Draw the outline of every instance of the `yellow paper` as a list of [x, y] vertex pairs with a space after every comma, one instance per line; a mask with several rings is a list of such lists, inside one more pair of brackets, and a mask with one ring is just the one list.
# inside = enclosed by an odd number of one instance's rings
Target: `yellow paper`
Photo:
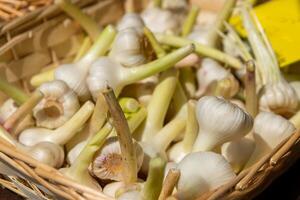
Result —
[[[300, 61], [300, 0], [273, 0], [269, 2], [256, 7], [254, 8], [255, 12], [259, 19], [268, 37], [277, 56], [280, 66], [284, 67], [295, 62]], [[230, 22], [244, 37], [246, 34], [244, 29], [243, 31], [241, 20], [237, 17], [233, 17]]]

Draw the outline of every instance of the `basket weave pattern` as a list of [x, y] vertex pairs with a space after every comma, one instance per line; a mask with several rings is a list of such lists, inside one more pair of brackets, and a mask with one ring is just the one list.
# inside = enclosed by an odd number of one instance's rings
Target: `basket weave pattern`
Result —
[[[32, 90], [29, 83], [31, 76], [42, 70], [70, 60], [74, 57], [82, 39], [83, 33], [79, 25], [66, 16], [55, 4], [51, 6], [40, 8], [10, 22], [0, 25], [0, 55], [1, 61], [0, 68], [1, 76], [3, 76], [9, 81], [23, 88], [29, 92]], [[0, 172], [4, 174], [0, 180], [1, 185], [24, 197], [31, 199], [73, 199], [108, 200], [112, 199], [99, 192], [75, 182], [65, 177], [57, 170], [41, 163], [26, 155], [4, 140], [0, 138], [0, 167], [6, 170]], [[257, 163], [249, 169], [241, 172], [236, 179], [225, 185], [198, 198], [199, 199], [250, 199], [262, 191], [278, 176], [282, 173], [300, 157], [300, 147], [299, 143], [300, 131], [296, 131], [292, 136], [288, 138], [275, 148], [272, 152], [264, 157]], [[116, 21], [124, 12], [123, 0], [83, 0], [76, 2], [85, 12], [95, 18], [100, 25], [104, 25]], [[75, 40], [67, 51], [60, 50], [61, 45], [66, 45], [71, 40]], [[39, 62], [34, 64], [27, 61], [34, 57], [38, 57]], [[22, 49], [22, 45], [28, 45], [33, 48], [26, 50]], [[58, 37], [62, 31], [66, 32], [63, 37]]]

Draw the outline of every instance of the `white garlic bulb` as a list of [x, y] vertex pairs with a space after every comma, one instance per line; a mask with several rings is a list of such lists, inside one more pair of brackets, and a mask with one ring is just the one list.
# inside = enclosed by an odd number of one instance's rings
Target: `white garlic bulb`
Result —
[[137, 32], [141, 35], [143, 35], [143, 29], [145, 25], [144, 24], [143, 20], [139, 14], [130, 12], [124, 15], [118, 23], [117, 28], [118, 31], [122, 31], [128, 28], [132, 28], [136, 29]]
[[208, 28], [204, 27], [202, 27], [196, 26], [192, 32], [186, 37], [191, 40], [192, 40], [204, 45], [208, 45], [208, 46], [210, 45], [208, 40], [209, 38], [210, 32]]
[[111, 196], [109, 197], [115, 198], [116, 196], [116, 192], [121, 188], [125, 188], [126, 186], [124, 182], [120, 182], [121, 181], [117, 182], [113, 182], [108, 184], [104, 187], [102, 192], [106, 195]]
[[269, 112], [260, 112], [256, 117], [254, 121], [253, 131], [253, 135], [256, 145], [255, 149], [248, 162], [247, 163], [246, 167], [249, 167], [256, 163], [258, 160], [268, 153], [273, 149], [281, 142], [292, 134], [296, 130], [293, 124], [286, 119], [279, 115]]
[[222, 145], [221, 150], [222, 154], [228, 162], [229, 162], [236, 173], [240, 172], [249, 159], [255, 148], [255, 142], [251, 139], [244, 137], [243, 138], [225, 143]]
[[44, 83], [38, 88], [44, 95], [43, 99], [34, 107], [33, 112], [33, 116], [35, 117], [37, 126], [52, 129], [56, 128], [62, 125], [74, 115], [74, 114], [80, 107], [79, 101], [76, 94], [62, 81], [58, 80], [53, 81]]
[[236, 177], [234, 172], [230, 165], [223, 156], [212, 152], [198, 152], [189, 154], [178, 164], [178, 168], [180, 171], [180, 175], [179, 180], [177, 186], [177, 192], [176, 196], [181, 200], [190, 200], [194, 199], [204, 193], [212, 190], [230, 181]]
[[204, 95], [208, 88], [214, 81], [218, 81], [227, 78], [231, 81], [231, 85], [230, 90], [231, 95], [236, 93], [239, 89], [239, 85], [237, 81], [230, 72], [226, 70], [217, 62], [216, 61], [209, 58], [204, 58], [201, 63], [201, 67], [197, 70], [197, 74], [196, 75], [199, 87], [199, 88], [197, 92], [197, 96], [201, 96]]
[[293, 87], [292, 87], [283, 79], [275, 83], [267, 83], [261, 90], [261, 95], [259, 101], [259, 105], [261, 110], [266, 111], [271, 111], [280, 114], [294, 113], [296, 110], [298, 106], [298, 98], [296, 92]]
[[141, 35], [133, 28], [128, 28], [126, 29], [121, 30], [123, 31], [119, 31], [112, 46], [109, 56], [114, 60], [122, 65], [126, 67], [131, 67], [143, 64], [147, 61], [145, 53], [144, 39], [143, 35]]
[[[122, 174], [124, 165], [122, 159], [121, 150], [117, 137], [112, 137], [108, 138], [103, 146], [98, 152], [95, 156], [95, 157], [91, 165], [91, 169], [90, 170], [92, 174], [100, 179], [104, 180], [108, 180], [123, 181], [123, 176]], [[137, 169], [139, 170], [142, 164], [144, 155], [143, 151], [140, 145], [136, 142], [133, 143], [134, 147], [135, 145], [137, 160]]]
[[288, 83], [292, 86], [296, 93], [298, 98], [298, 103], [300, 100], [300, 81], [295, 81]]
[[92, 65], [89, 71], [89, 74], [87, 78], [87, 83], [90, 91], [95, 99], [96, 99], [99, 93], [109, 85], [114, 90], [117, 95], [120, 93], [124, 86], [128, 85], [135, 82], [151, 76], [157, 73], [165, 70], [172, 67], [176, 63], [180, 60], [194, 51], [194, 45], [188, 45], [184, 47], [176, 50], [170, 53], [165, 56], [154, 61], [148, 63], [141, 66], [126, 68], [121, 65], [110, 58], [106, 57], [101, 57], [96, 60]]
[[146, 26], [154, 33], [178, 33], [180, 30], [180, 25], [178, 21], [174, 20], [174, 16], [172, 12], [168, 10], [161, 9], [156, 7], [149, 7], [143, 11], [141, 15], [143, 19]]
[[253, 120], [251, 116], [247, 113], [237, 106], [226, 100], [222, 98], [213, 96], [204, 96], [197, 102], [196, 111], [198, 122], [200, 128], [198, 136], [194, 144], [194, 151], [207, 151], [212, 150], [222, 144], [231, 140], [239, 139], [248, 133], [251, 129], [253, 124]]
[[10, 117], [18, 108], [17, 104], [15, 103], [13, 99], [9, 98], [11, 99], [8, 99], [1, 105], [0, 110], [0, 122], [2, 123]]
[[68, 164], [73, 164], [76, 159], [80, 153], [86, 145], [88, 142], [87, 138], [86, 140], [83, 141], [77, 144], [68, 152], [67, 156], [67, 160]]

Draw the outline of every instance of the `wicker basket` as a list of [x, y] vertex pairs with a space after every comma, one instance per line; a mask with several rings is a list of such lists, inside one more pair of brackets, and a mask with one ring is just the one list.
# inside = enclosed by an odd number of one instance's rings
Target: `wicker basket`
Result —
[[[74, 57], [83, 38], [83, 33], [79, 25], [66, 16], [56, 5], [53, 5], [45, 7], [39, 8], [25, 15], [14, 20], [0, 25], [0, 57], [1, 63], [0, 67], [1, 73], [7, 80], [23, 88], [29, 93], [32, 89], [29, 83], [30, 77], [40, 71], [63, 62], [67, 62]], [[112, 199], [99, 192], [87, 187], [73, 181], [65, 177], [55, 169], [40, 163], [20, 151], [2, 139], [0, 139], [0, 165], [2, 177], [0, 180], [1, 185], [24, 197], [31, 199], [100, 199], [107, 200]], [[268, 155], [263, 158], [256, 164], [249, 169], [241, 172], [233, 181], [225, 185], [198, 198], [199, 199], [251, 199], [265, 189], [275, 178], [281, 174], [300, 157], [300, 147], [299, 143], [300, 131], [297, 131], [289, 138], [284, 141]], [[124, 12], [124, 1], [120, 0], [82, 0], [76, 2], [86, 13], [92, 16], [102, 25], [113, 22], [120, 18]], [[0, 103], [4, 100], [5, 96], [0, 94]], [[34, 56], [35, 63], [30, 62]], [[63, 37], [58, 37], [64, 31]], [[62, 49], [63, 46], [68, 46], [68, 48]]]

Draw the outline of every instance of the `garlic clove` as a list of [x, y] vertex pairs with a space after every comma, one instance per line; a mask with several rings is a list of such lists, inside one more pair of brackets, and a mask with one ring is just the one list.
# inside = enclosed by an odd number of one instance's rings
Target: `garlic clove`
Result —
[[2, 123], [10, 117], [18, 108], [17, 104], [15, 103], [13, 99], [9, 98], [11, 99], [8, 99], [1, 105], [0, 110], [0, 122]]
[[133, 28], [128, 28], [126, 29], [121, 30], [123, 31], [119, 31], [116, 37], [112, 46], [109, 56], [114, 60], [122, 65], [126, 67], [130, 67], [137, 66], [143, 64], [147, 61], [145, 53], [144, 39], [143, 35], [141, 35]]
[[256, 145], [255, 149], [245, 167], [246, 169], [254, 164], [261, 158], [268, 153], [273, 149], [281, 142], [286, 138], [290, 136], [296, 129], [293, 124], [286, 119], [281, 116], [274, 113], [268, 112], [260, 112], [256, 117], [254, 121], [253, 131], [253, 135]]
[[54, 130], [50, 130], [45, 128], [30, 128], [25, 130], [20, 134], [19, 139], [20, 143], [21, 143], [28, 146], [32, 146], [40, 142], [47, 142], [45, 141], [52, 142], [58, 144], [63, 145], [70, 140], [85, 123], [88, 120], [92, 113], [94, 108], [94, 104], [92, 102], [88, 101], [65, 123], [65, 124], [58, 128]]
[[177, 192], [175, 195], [177, 198], [186, 200], [193, 199], [201, 195], [233, 180], [236, 176], [231, 167], [224, 157], [218, 154], [211, 152], [198, 152], [189, 154], [178, 164], [178, 168], [180, 171], [180, 175], [179, 180], [177, 186]]
[[[228, 141], [238, 139], [242, 137], [248, 133], [251, 129], [253, 124], [253, 120], [251, 116], [246, 112], [237, 106], [224, 99], [219, 97], [209, 96], [205, 96], [200, 99], [197, 103], [196, 108], [196, 112], [198, 123], [200, 128], [198, 136], [194, 144], [193, 151], [207, 151], [211, 150]], [[223, 117], [226, 116], [226, 118]]]
[[123, 15], [122, 19], [118, 22], [117, 29], [119, 32], [129, 28], [133, 28], [141, 35], [143, 35], [144, 22], [143, 20], [139, 14], [130, 12], [131, 13], [125, 13], [127, 14]]
[[[91, 169], [90, 170], [92, 174], [102, 180], [108, 180], [123, 181], [123, 177], [124, 178], [122, 174], [124, 166], [122, 159], [121, 152], [121, 150], [117, 137], [110, 137], [112, 138], [108, 138], [103, 146], [98, 152], [95, 156], [95, 157], [91, 165]], [[137, 159], [137, 169], [140, 169], [141, 166], [143, 161], [144, 154], [142, 149], [138, 143], [134, 142], [134, 146], [136, 151]]]
[[41, 85], [39, 89], [44, 95], [43, 99], [37, 104], [33, 110], [33, 116], [35, 117], [37, 125], [38, 126], [50, 129], [56, 128], [62, 125], [73, 116], [80, 107], [80, 105], [76, 94], [71, 90], [69, 88], [65, 82], [58, 80], [53, 80], [55, 81], [48, 82]]
[[229, 162], [236, 173], [240, 172], [249, 159], [255, 148], [255, 142], [251, 139], [243, 137], [243, 138], [229, 142], [223, 144], [221, 148], [222, 155], [223, 155], [228, 162]]

